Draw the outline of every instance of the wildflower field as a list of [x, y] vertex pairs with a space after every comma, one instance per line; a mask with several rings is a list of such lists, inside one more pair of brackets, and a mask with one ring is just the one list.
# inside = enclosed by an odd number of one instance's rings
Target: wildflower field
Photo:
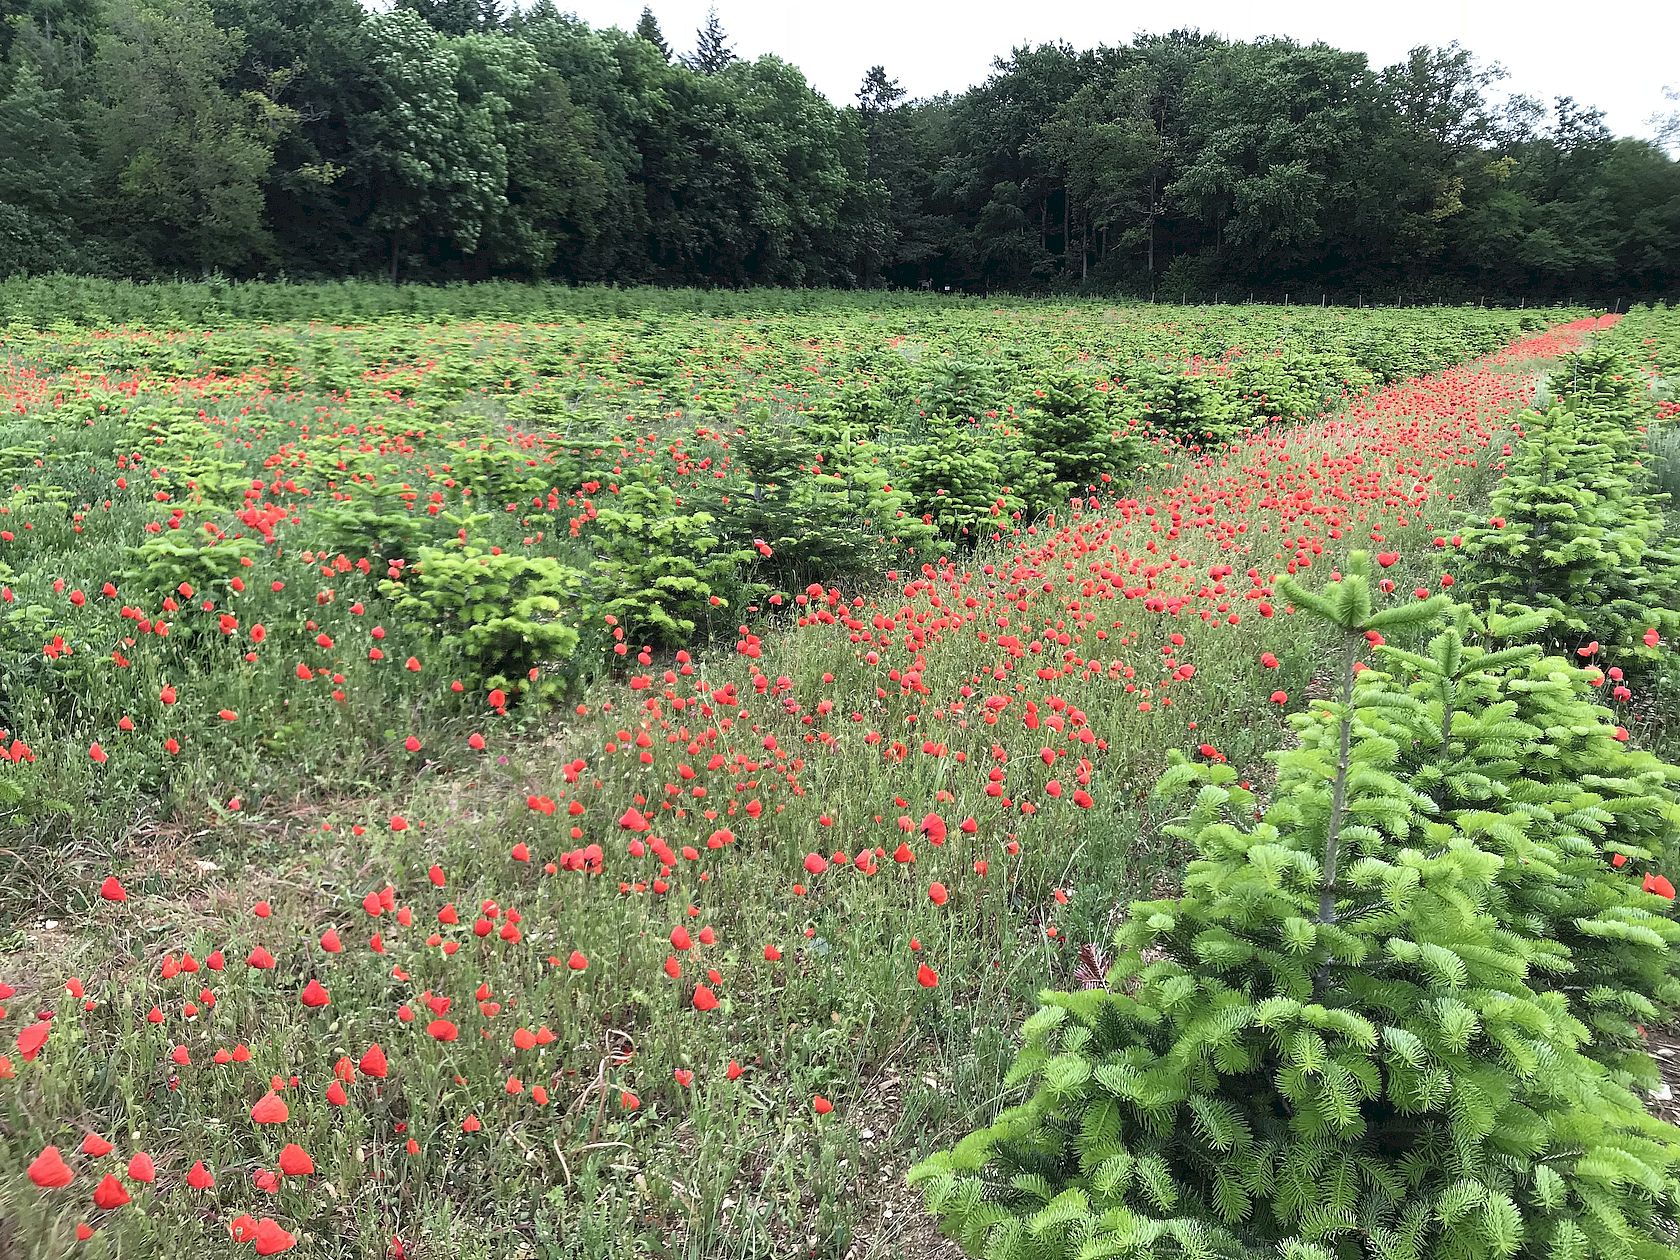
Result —
[[[1671, 1256], [1680, 1138], [1637, 1105], [1658, 1078], [1647, 1044], [1680, 997], [1673, 908], [1680, 563], [1665, 487], [1676, 487], [1680, 319], [1670, 312], [1192, 307], [484, 287], [122, 286], [14, 281], [0, 297], [0, 1256], [618, 1257], [1163, 1256]], [[1440, 1045], [1395, 1017], [1369, 1067], [1353, 1062], [1357, 1002], [1403, 1004], [1375, 957], [1466, 997]], [[1260, 980], [1194, 981], [1216, 964], [1304, 987], [1316, 1027], [1276, 1031], [1277, 1008], [1184, 1030]], [[1442, 1116], [1387, 1172], [1364, 1147], [1395, 1114]], [[1274, 1067], [1299, 1152], [1242, 1111]], [[1478, 1146], [1532, 1122], [1552, 1135], [1490, 1154]], [[1303, 897], [1266, 946], [1268, 895]], [[1219, 870], [1266, 870], [1261, 894]], [[1138, 1047], [1171, 1033], [1154, 1067]]]

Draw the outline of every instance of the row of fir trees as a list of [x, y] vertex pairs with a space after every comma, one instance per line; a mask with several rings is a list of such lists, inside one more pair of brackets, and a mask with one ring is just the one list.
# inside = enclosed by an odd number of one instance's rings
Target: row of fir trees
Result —
[[1612, 353], [1590, 349], [1553, 376], [1555, 395], [1524, 417], [1489, 519], [1466, 523], [1460, 538], [1470, 603], [1400, 594], [1362, 552], [1319, 590], [1280, 578], [1279, 592], [1335, 644], [1330, 695], [1292, 718], [1293, 739], [1261, 792], [1220, 761], [1174, 755], [1156, 790], [1164, 830], [1192, 854], [1178, 895], [1128, 907], [1112, 969], [1092, 988], [1043, 994], [1007, 1083], [1021, 1098], [994, 1121], [911, 1171], [945, 1226], [973, 1255], [1005, 1260], [1129, 1257], [1315, 1260], [1570, 1260], [1680, 1257], [1680, 1131], [1648, 1114], [1642, 1094], [1659, 1083], [1646, 1030], [1672, 1018], [1680, 1001], [1680, 933], [1669, 876], [1680, 844], [1680, 768], [1636, 747], [1600, 696], [1609, 676], [1654, 685], [1680, 625], [1680, 557], [1659, 545], [1661, 501], [1637, 455], [1651, 410], [1632, 370]]

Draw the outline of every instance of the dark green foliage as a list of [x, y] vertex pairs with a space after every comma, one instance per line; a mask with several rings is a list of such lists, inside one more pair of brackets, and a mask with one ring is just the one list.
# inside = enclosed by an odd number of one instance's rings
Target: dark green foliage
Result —
[[635, 32], [637, 36], [651, 44], [667, 62], [671, 57], [671, 49], [664, 37], [656, 17], [651, 8], [644, 6], [638, 21]]
[[1649, 141], [1611, 138], [1596, 112], [1564, 98], [1547, 111], [1524, 98], [1496, 107], [1498, 76], [1459, 47], [1414, 49], [1401, 64], [1375, 69], [1359, 54], [1277, 38], [1240, 43], [1184, 29], [1078, 52], [1065, 44], [1018, 48], [996, 61], [987, 80], [959, 95], [912, 101], [883, 65], [870, 67], [852, 105], [839, 109], [775, 56], [742, 61], [712, 11], [691, 54], [676, 59], [650, 7], [629, 30], [593, 30], [549, 0], [402, 0], [392, 8], [339, 0], [13, 0], [0, 24], [0, 274], [88, 269], [143, 276], [207, 272], [480, 280], [493, 276], [624, 282], [928, 287], [936, 291], [1105, 289], [1147, 296], [1372, 301], [1526, 296], [1529, 300], [1667, 294], [1680, 280], [1680, 164]]
[[715, 9], [708, 10], [706, 22], [697, 33], [695, 51], [683, 61], [688, 68], [700, 74], [713, 75], [720, 73], [739, 58], [731, 48]]
[[715, 629], [713, 618], [721, 624], [734, 624], [742, 590], [743, 566], [751, 564], [756, 554], [747, 544], [727, 541], [711, 512], [687, 510], [678, 491], [645, 464], [621, 480], [612, 504], [591, 515], [586, 534], [598, 553], [592, 564], [594, 602], [609, 626], [621, 627], [629, 643], [676, 647], [707, 638]]
[[[1534, 665], [1533, 653], [1467, 647], [1463, 614], [1422, 653], [1393, 657], [1415, 676], [1411, 686], [1373, 677], [1356, 687], [1356, 664], [1368, 641], [1416, 627], [1443, 611], [1441, 598], [1375, 611], [1367, 558], [1356, 553], [1341, 580], [1318, 594], [1283, 578], [1279, 589], [1299, 607], [1341, 629], [1336, 695], [1300, 716], [1301, 745], [1274, 755], [1278, 779], [1266, 802], [1240, 785], [1232, 767], [1175, 759], [1156, 792], [1181, 811], [1165, 828], [1194, 851], [1179, 897], [1133, 904], [1116, 938], [1120, 953], [1100, 989], [1044, 994], [1009, 1080], [1028, 1094], [990, 1125], [911, 1171], [946, 1228], [973, 1254], [999, 1260], [1102, 1256], [1289, 1257], [1293, 1260], [1673, 1256], [1680, 1139], [1602, 1066], [1567, 993], [1549, 982], [1571, 951], [1517, 911], [1601, 887], [1609, 877], [1547, 865], [1549, 835], [1526, 854], [1430, 795], [1409, 742], [1428, 742], [1431, 697], [1445, 704], [1450, 742], [1486, 745], [1474, 768], [1461, 759], [1442, 773], [1468, 789], [1479, 776], [1517, 791], [1512, 761], [1525, 738], [1502, 711], [1460, 729], [1455, 688], [1479, 689]], [[1577, 910], [1601, 923], [1646, 907], [1627, 897]]]
[[1057, 482], [1077, 494], [1085, 490], [1104, 473], [1135, 469], [1144, 459], [1143, 442], [1126, 430], [1108, 382], [1098, 382], [1070, 372], [1046, 377], [1035, 388], [1022, 413], [1022, 428], [1027, 441], [1049, 466]]
[[730, 538], [751, 540], [759, 554], [753, 566], [754, 579], [783, 594], [796, 592], [812, 582], [833, 583], [852, 575], [877, 574], [889, 565], [894, 554], [884, 540], [894, 534], [904, 535], [892, 514], [904, 501], [902, 496], [884, 495], [851, 477], [843, 461], [830, 470], [817, 450], [791, 431], [766, 424], [756, 425], [730, 443], [735, 470], [743, 476], [747, 486], [736, 490], [719, 509], [724, 529]]
[[82, 252], [86, 245], [76, 222], [91, 186], [91, 170], [79, 149], [76, 133], [66, 118], [64, 91], [48, 87], [36, 67], [26, 61], [15, 69], [9, 87], [0, 90], [0, 274], [72, 270], [86, 264]]

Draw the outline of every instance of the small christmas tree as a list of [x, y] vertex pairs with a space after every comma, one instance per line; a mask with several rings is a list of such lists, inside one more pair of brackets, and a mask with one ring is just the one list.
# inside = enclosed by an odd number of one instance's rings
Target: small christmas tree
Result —
[[1115, 430], [1105, 396], [1097, 391], [1092, 380], [1070, 372], [1048, 373], [1035, 382], [1033, 394], [1022, 409], [1023, 430], [1030, 447], [1051, 467], [1055, 480], [1065, 490], [1082, 494], [1104, 473], [1130, 474], [1144, 462], [1144, 443], [1131, 432]]
[[1494, 490], [1488, 520], [1468, 523], [1461, 532], [1472, 591], [1482, 602], [1497, 598], [1543, 609], [1552, 614], [1541, 640], [1566, 651], [1595, 641], [1614, 650], [1619, 660], [1655, 662], [1659, 648], [1651, 640], [1680, 631], [1680, 551], [1664, 542], [1663, 502], [1648, 468], [1641, 463], [1642, 431], [1651, 411], [1632, 369], [1612, 352], [1594, 348], [1571, 358], [1552, 377], [1563, 395], [1541, 411], [1528, 413], [1503, 481]]
[[1353, 556], [1346, 576], [1321, 596], [1280, 581], [1288, 598], [1342, 630], [1336, 698], [1316, 705], [1324, 736], [1276, 755], [1280, 781], [1263, 812], [1229, 766], [1176, 760], [1157, 790], [1169, 799], [1194, 791], [1187, 814], [1167, 829], [1195, 847], [1181, 896], [1132, 906], [1105, 989], [1045, 994], [1008, 1081], [1032, 1092], [995, 1122], [911, 1171], [946, 1227], [974, 1254], [1004, 1260], [1115, 1256], [1284, 1257], [1288, 1260], [1481, 1260], [1499, 1257], [1673, 1256], [1680, 1137], [1580, 1050], [1587, 1033], [1562, 994], [1534, 988], [1529, 967], [1548, 953], [1492, 913], [1505, 860], [1435, 816], [1440, 811], [1397, 770], [1398, 744], [1372, 732], [1355, 690], [1356, 665], [1370, 637], [1436, 616], [1440, 601], [1373, 612], [1366, 559]]
[[[1609, 710], [1595, 701], [1592, 673], [1530, 645], [1484, 647], [1475, 638], [1522, 639], [1539, 632], [1544, 614], [1477, 619], [1459, 606], [1421, 654], [1379, 645], [1388, 672], [1365, 671], [1356, 688], [1354, 738], [1393, 742], [1392, 769], [1433, 803], [1432, 815], [1504, 861], [1488, 907], [1504, 929], [1532, 941], [1531, 985], [1562, 992], [1593, 1037], [1585, 1051], [1632, 1082], [1653, 1087], [1658, 1075], [1642, 1030], [1671, 1017], [1680, 1004], [1680, 926], [1672, 918], [1673, 900], [1644, 888], [1640, 875], [1673, 867], [1680, 836], [1680, 769], [1628, 745]], [[1330, 723], [1310, 715], [1298, 724], [1304, 745], [1325, 744], [1331, 739]]]

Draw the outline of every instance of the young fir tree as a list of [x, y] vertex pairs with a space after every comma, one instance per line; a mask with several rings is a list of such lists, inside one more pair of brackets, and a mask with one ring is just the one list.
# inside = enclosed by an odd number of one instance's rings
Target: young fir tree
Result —
[[[1356, 688], [1355, 739], [1383, 739], [1395, 744], [1394, 770], [1435, 805], [1435, 817], [1503, 860], [1488, 907], [1504, 929], [1534, 942], [1530, 984], [1563, 993], [1593, 1037], [1585, 1051], [1632, 1083], [1655, 1086], [1658, 1072], [1645, 1043], [1643, 1028], [1668, 1020], [1680, 1006], [1680, 925], [1673, 920], [1673, 898], [1648, 889], [1640, 876], [1672, 870], [1680, 837], [1680, 769], [1628, 745], [1612, 714], [1595, 700], [1594, 673], [1529, 645], [1484, 647], [1476, 638], [1521, 640], [1540, 631], [1544, 614], [1476, 619], [1460, 605], [1422, 653], [1378, 646], [1388, 672], [1364, 671]], [[1301, 726], [1302, 743], [1313, 746], [1332, 739], [1331, 723], [1319, 719]]]
[[1483, 602], [1496, 598], [1547, 610], [1552, 616], [1542, 640], [1566, 651], [1597, 642], [1614, 651], [1619, 660], [1655, 662], [1661, 638], [1680, 632], [1680, 550], [1664, 541], [1663, 502], [1643, 458], [1643, 430], [1652, 413], [1634, 371], [1615, 353], [1595, 348], [1571, 357], [1551, 378], [1561, 396], [1542, 411], [1527, 413], [1503, 481], [1494, 489], [1488, 521], [1468, 523], [1462, 531], [1463, 551], [1470, 563], [1470, 589]]
[[1433, 815], [1433, 803], [1396, 773], [1396, 741], [1365, 733], [1354, 669], [1369, 635], [1434, 617], [1441, 601], [1373, 612], [1366, 560], [1354, 556], [1343, 579], [1321, 596], [1280, 581], [1285, 596], [1342, 630], [1336, 698], [1314, 706], [1328, 736], [1276, 755], [1281, 779], [1263, 813], [1229, 767], [1176, 760], [1158, 790], [1171, 797], [1195, 789], [1187, 814], [1170, 829], [1196, 848], [1179, 897], [1135, 904], [1117, 939], [1121, 950], [1103, 989], [1044, 995], [1008, 1081], [1032, 1091], [993, 1124], [911, 1170], [933, 1210], [973, 1254], [1004, 1260], [1116, 1257], [1275, 1257], [1292, 1260], [1486, 1260], [1498, 1257], [1673, 1257], [1680, 1137], [1580, 1051], [1586, 1032], [1560, 993], [1537, 991], [1527, 977], [1538, 948], [1489, 912], [1504, 861]]
[[824, 473], [821, 454], [800, 435], [764, 420], [756, 421], [730, 443], [733, 466], [750, 482], [750, 493], [734, 492], [718, 510], [727, 537], [752, 541], [760, 556], [753, 567], [753, 579], [783, 592], [802, 589], [810, 583], [881, 568], [890, 562], [884, 537], [892, 525], [889, 514], [879, 510], [869, 495], [854, 495], [849, 481]]
[[1131, 473], [1145, 463], [1144, 444], [1132, 431], [1117, 429], [1108, 395], [1097, 391], [1093, 379], [1070, 372], [1048, 373], [1035, 382], [1033, 393], [1021, 410], [1022, 427], [1029, 445], [1051, 469], [1056, 482], [1064, 489], [1081, 494], [1093, 486], [1103, 473]]

